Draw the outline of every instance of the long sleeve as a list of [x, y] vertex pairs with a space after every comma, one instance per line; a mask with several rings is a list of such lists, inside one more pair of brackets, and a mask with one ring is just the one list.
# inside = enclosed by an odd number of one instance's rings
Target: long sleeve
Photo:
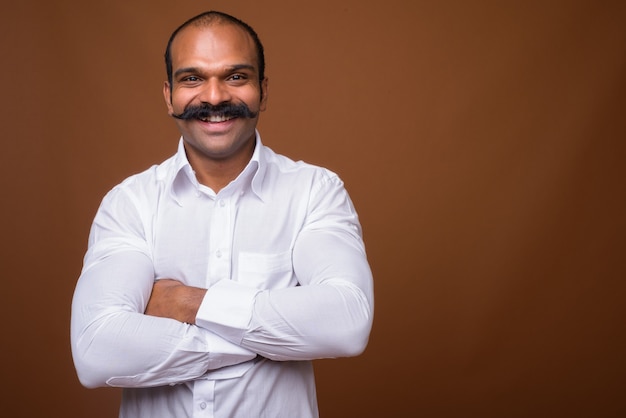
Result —
[[232, 281], [224, 280], [209, 288], [197, 317], [198, 324], [223, 336], [232, 342], [273, 360], [304, 360], [357, 355], [365, 349], [371, 328], [373, 316], [373, 279], [367, 260], [356, 213], [342, 183], [336, 178], [330, 178], [311, 198], [305, 224], [297, 235], [292, 252], [293, 273], [297, 278], [298, 286], [279, 289], [258, 290], [245, 284], [245, 280]]

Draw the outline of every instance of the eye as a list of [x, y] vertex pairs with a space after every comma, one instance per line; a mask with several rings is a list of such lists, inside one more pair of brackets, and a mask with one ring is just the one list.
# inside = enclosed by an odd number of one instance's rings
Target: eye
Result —
[[232, 74], [229, 78], [228, 77], [229, 81], [240, 82], [247, 80], [247, 79], [246, 75], [239, 73], [235, 74]]
[[180, 81], [185, 82], [195, 82], [199, 81], [199, 78], [195, 76], [189, 76], [185, 77]]

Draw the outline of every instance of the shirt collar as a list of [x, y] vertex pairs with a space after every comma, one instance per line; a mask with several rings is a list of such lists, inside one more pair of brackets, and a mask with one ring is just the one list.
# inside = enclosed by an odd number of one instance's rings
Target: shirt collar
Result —
[[[171, 176], [168, 176], [170, 183], [170, 195], [181, 207], [185, 196], [190, 195], [195, 195], [202, 186], [198, 181], [192, 168], [187, 158], [182, 137], [179, 140], [177, 151], [173, 158]], [[249, 162], [237, 178], [230, 184], [240, 183], [239, 187], [248, 188], [254, 195], [263, 200], [262, 193], [262, 186], [266, 171], [267, 160], [259, 132], [255, 129], [255, 148], [252, 156]]]

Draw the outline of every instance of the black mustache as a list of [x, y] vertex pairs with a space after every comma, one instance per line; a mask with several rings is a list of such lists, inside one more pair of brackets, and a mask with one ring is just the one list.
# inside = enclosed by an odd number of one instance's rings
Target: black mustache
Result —
[[244, 103], [237, 104], [229, 102], [225, 102], [217, 105], [212, 105], [208, 103], [204, 103], [200, 105], [188, 105], [181, 114], [172, 114], [172, 117], [182, 120], [201, 119], [206, 119], [212, 116], [215, 116], [231, 118], [237, 117], [254, 118], [258, 115], [258, 112], [254, 112]]

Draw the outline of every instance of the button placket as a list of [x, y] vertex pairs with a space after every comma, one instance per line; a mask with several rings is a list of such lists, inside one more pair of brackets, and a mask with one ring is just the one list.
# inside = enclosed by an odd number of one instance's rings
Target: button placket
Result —
[[230, 258], [232, 241], [231, 232], [233, 228], [232, 225], [233, 219], [231, 215], [231, 204], [229, 199], [219, 198], [215, 203], [215, 207], [210, 224], [209, 241], [209, 251], [210, 251], [207, 280], [209, 285], [223, 279], [229, 279], [231, 266]]
[[198, 380], [194, 382], [193, 393], [194, 400], [193, 417], [196, 418], [214, 418], [215, 381], [209, 380]]

